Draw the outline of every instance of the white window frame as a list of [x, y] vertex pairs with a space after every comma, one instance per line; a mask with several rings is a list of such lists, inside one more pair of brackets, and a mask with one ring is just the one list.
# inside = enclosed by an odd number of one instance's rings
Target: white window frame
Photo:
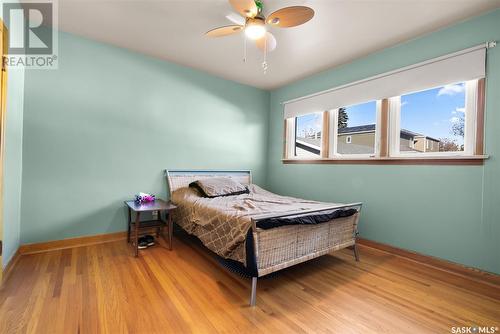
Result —
[[286, 121], [285, 131], [286, 131], [285, 137], [286, 143], [286, 152], [285, 157], [289, 159], [298, 159], [295, 155], [295, 118], [287, 118]]
[[[389, 155], [392, 157], [404, 158], [405, 157], [440, 157], [473, 156], [476, 140], [478, 84], [478, 80], [465, 81], [465, 111], [464, 115], [465, 119], [464, 134], [464, 151], [448, 152], [400, 152], [401, 110], [401, 96], [393, 97], [389, 99]], [[433, 89], [432, 87], [421, 91]], [[442, 85], [434, 88], [442, 87]]]
[[351, 135], [347, 135], [349, 136], [346, 136], [346, 143], [348, 144], [352, 143], [352, 139]]
[[371, 100], [369, 101], [352, 104], [354, 105], [362, 104], [374, 101], [376, 102], [376, 116], [374, 150], [374, 154], [341, 154], [337, 152], [338, 136], [338, 113], [339, 109], [334, 109], [329, 111], [330, 115], [329, 138], [329, 148], [328, 157], [331, 159], [368, 159], [380, 156], [379, 155], [380, 147], [380, 137], [381, 115], [381, 100]]

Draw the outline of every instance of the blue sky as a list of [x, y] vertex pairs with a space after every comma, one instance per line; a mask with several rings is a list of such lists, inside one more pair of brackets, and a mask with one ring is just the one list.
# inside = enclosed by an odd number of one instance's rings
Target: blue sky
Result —
[[[401, 127], [408, 130], [420, 133], [436, 138], [448, 138], [456, 140], [458, 144], [463, 144], [463, 138], [451, 135], [451, 126], [458, 118], [464, 116], [465, 94], [465, 85], [461, 83], [459, 84], [453, 84], [433, 89], [405, 95], [401, 96]], [[349, 127], [376, 123], [376, 101], [370, 102], [347, 107], [346, 110], [349, 116], [348, 125]], [[299, 135], [311, 128], [317, 131], [321, 130], [321, 124], [322, 120], [321, 113], [300, 116], [297, 121], [297, 129]]]
[[377, 102], [374, 101], [365, 103], [346, 107], [346, 111], [348, 116], [348, 122], [347, 126], [350, 127], [371, 124], [375, 124], [376, 120], [376, 103]]
[[464, 116], [465, 96], [465, 84], [459, 84], [447, 85], [443, 87], [402, 96], [401, 101], [402, 105], [401, 110], [401, 127], [413, 131], [418, 132], [436, 138], [448, 138], [457, 140], [457, 143], [463, 144], [463, 138], [451, 135], [451, 126], [458, 118]]

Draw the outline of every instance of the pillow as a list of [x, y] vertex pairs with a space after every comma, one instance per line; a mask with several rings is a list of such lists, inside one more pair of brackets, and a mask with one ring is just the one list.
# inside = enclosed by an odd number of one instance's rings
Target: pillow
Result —
[[249, 192], [248, 188], [230, 178], [224, 177], [220, 177], [216, 178], [209, 178], [193, 182], [188, 186], [198, 189], [202, 195], [202, 196], [210, 198], [225, 196], [237, 195], [244, 194], [248, 194]]

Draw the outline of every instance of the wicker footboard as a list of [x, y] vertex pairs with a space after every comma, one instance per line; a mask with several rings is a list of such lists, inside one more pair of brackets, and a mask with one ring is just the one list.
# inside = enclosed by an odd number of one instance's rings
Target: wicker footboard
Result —
[[254, 240], [258, 275], [259, 277], [297, 264], [355, 244], [356, 233], [359, 216], [359, 212], [349, 217], [339, 218], [316, 225], [300, 225], [284, 226], [266, 230], [255, 228], [253, 234]]

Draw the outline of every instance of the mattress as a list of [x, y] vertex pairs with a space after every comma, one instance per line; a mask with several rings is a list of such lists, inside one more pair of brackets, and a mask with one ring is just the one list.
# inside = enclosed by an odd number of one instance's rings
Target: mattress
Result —
[[[357, 211], [353, 209], [341, 210], [335, 210], [335, 206], [340, 206], [344, 204], [327, 203], [277, 195], [252, 184], [249, 188], [249, 194], [212, 198], [201, 197], [196, 189], [187, 187], [178, 189], [172, 193], [172, 200], [179, 208], [173, 211], [174, 221], [190, 234], [194, 235], [200, 239], [205, 246], [223, 258], [234, 260], [245, 264], [247, 257], [245, 245], [248, 233], [252, 225], [252, 219], [258, 219], [257, 228], [267, 229], [292, 224], [318, 224], [339, 217], [345, 217], [353, 214]], [[304, 212], [314, 211], [315, 210], [327, 210], [320, 213], [313, 213], [304, 216]], [[284, 214], [288, 215], [285, 217], [279, 217]]]

